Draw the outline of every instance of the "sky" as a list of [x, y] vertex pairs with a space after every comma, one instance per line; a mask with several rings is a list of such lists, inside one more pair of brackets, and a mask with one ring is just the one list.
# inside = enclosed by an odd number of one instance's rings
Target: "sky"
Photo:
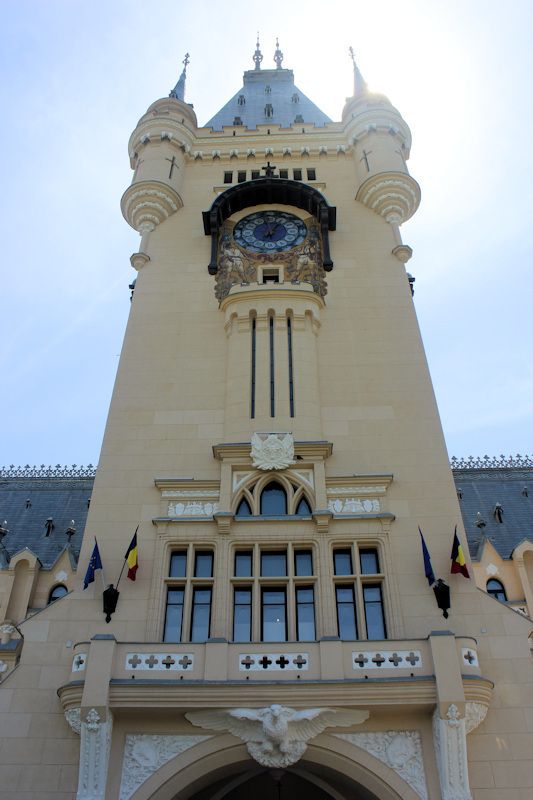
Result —
[[408, 167], [423, 189], [418, 214], [402, 226], [402, 238], [415, 251], [407, 269], [416, 277], [414, 298], [450, 456], [532, 453], [533, 371], [531, 323], [533, 230], [533, 102], [531, 93], [533, 5], [530, 0], [402, 0], [293, 2], [145, 0], [0, 0], [1, 189], [0, 193], [2, 330], [0, 336], [0, 464], [96, 464], [130, 305], [128, 285], [135, 276], [128, 257], [138, 249], [139, 237], [122, 218], [118, 202], [131, 180], [127, 143], [137, 121], [153, 101], [168, 94], [178, 78], [184, 53], [190, 52], [186, 96], [202, 125], [242, 86], [242, 72], [253, 67], [256, 32], [260, 31], [264, 67], [270, 66], [276, 35], [298, 86], [331, 118], [338, 121], [353, 81], [347, 47], [352, 46], [369, 88], [387, 95], [408, 123], [414, 138]]

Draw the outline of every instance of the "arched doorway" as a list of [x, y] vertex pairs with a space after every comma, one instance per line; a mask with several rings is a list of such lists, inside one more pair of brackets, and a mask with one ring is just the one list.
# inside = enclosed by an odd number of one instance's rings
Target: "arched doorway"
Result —
[[142, 784], [129, 800], [245, 800], [288, 800], [295, 797], [304, 797], [308, 800], [420, 800], [420, 795], [393, 770], [367, 752], [335, 737], [323, 734], [308, 746], [305, 757], [289, 768], [282, 770], [264, 768], [251, 759], [243, 744], [235, 745], [233, 736], [210, 737], [207, 741], [192, 747], [164, 765]]

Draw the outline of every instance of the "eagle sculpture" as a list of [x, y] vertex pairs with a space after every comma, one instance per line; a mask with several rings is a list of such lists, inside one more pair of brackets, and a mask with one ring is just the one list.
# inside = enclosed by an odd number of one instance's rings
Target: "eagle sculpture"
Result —
[[249, 753], [258, 763], [266, 767], [284, 768], [297, 762], [305, 752], [309, 740], [323, 732], [327, 727], [348, 727], [362, 723], [370, 716], [368, 711], [327, 708], [313, 708], [299, 711], [289, 707], [275, 704], [264, 708], [239, 708], [227, 710], [190, 712], [184, 715], [192, 724], [210, 730], [227, 731], [245, 742]]

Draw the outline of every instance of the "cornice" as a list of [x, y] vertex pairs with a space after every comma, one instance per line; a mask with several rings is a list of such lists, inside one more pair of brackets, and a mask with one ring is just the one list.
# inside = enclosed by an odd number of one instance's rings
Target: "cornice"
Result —
[[[310, 461], [310, 462], [326, 460], [332, 454], [333, 448], [333, 443], [326, 441], [294, 441], [294, 448], [295, 456], [302, 456], [299, 466], [303, 466], [303, 462]], [[221, 461], [228, 460], [234, 462], [237, 460], [245, 460], [247, 463], [251, 457], [251, 446], [250, 442], [240, 442], [236, 443], [224, 443], [213, 445], [213, 454], [215, 458]]]

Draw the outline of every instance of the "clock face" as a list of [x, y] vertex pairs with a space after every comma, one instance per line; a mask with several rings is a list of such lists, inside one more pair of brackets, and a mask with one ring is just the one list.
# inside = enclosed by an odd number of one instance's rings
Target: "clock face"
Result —
[[275, 211], [265, 211], [251, 214], [240, 220], [235, 226], [233, 233], [235, 242], [242, 247], [252, 252], [259, 253], [273, 253], [282, 252], [302, 243], [307, 235], [307, 229], [305, 223], [294, 215], [285, 212]]

